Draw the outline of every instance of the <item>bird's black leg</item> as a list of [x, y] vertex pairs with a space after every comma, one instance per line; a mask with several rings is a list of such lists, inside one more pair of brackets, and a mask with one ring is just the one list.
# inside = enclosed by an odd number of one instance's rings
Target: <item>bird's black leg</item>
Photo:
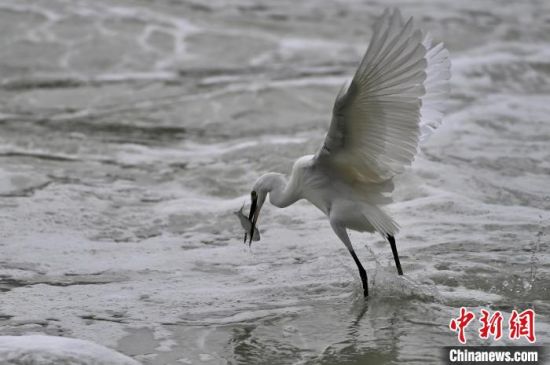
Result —
[[362, 284], [364, 292], [364, 297], [368, 297], [368, 283], [366, 271], [359, 260], [353, 249], [349, 249], [349, 251], [357, 266], [359, 271], [360, 277], [362, 281]]
[[387, 235], [388, 240], [390, 244], [394, 258], [397, 269], [399, 275], [403, 275], [403, 273], [400, 262], [398, 254], [394, 237], [390, 235]]
[[334, 220], [331, 215], [331, 226], [336, 234], [342, 241], [345, 245], [353, 258], [358, 268], [364, 292], [364, 296], [367, 297], [368, 295], [368, 285], [367, 276], [366, 272], [354, 251], [353, 247], [346, 230], [345, 226], [340, 223], [336, 220]]

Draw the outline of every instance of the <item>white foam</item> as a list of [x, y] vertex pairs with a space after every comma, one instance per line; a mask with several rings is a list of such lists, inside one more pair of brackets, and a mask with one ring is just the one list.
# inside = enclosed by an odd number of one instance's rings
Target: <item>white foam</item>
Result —
[[89, 341], [62, 337], [38, 335], [28, 335], [24, 336], [0, 336], [0, 362], [9, 364], [18, 363], [26, 363], [36, 365], [49, 365], [57, 363], [69, 363], [75, 365], [139, 365], [139, 363], [133, 359], [112, 350]]

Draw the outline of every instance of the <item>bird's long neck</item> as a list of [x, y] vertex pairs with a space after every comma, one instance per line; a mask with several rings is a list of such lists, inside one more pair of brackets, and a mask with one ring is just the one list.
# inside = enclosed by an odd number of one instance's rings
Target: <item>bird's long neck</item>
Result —
[[289, 184], [283, 174], [276, 173], [269, 173], [264, 175], [260, 179], [262, 180], [262, 184], [270, 195], [269, 197], [271, 204], [281, 208], [288, 206], [299, 200], [299, 195], [292, 178]]

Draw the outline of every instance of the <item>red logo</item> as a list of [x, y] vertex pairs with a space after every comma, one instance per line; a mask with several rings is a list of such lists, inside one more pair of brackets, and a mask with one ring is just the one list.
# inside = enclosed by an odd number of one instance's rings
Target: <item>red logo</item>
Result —
[[528, 309], [518, 314], [517, 310], [513, 310], [511, 316], [509, 320], [509, 329], [510, 327], [509, 338], [512, 339], [518, 339], [525, 336], [530, 343], [534, 343], [536, 339], [535, 334], [535, 313], [532, 309]]
[[458, 331], [458, 338], [461, 343], [465, 345], [466, 341], [464, 330], [468, 325], [475, 317], [474, 313], [468, 311], [465, 307], [460, 307], [460, 315], [457, 319], [452, 319], [448, 327], [453, 331]]
[[[513, 309], [508, 322], [509, 330], [508, 335], [509, 339], [515, 340], [523, 337], [527, 339], [530, 343], [534, 343], [536, 339], [535, 334], [535, 313], [533, 309], [527, 309], [520, 313]], [[478, 331], [478, 334], [481, 339], [487, 339], [492, 336], [494, 341], [498, 341], [503, 336], [503, 316], [500, 311], [496, 311], [492, 314], [484, 309], [480, 309], [481, 315], [479, 319], [481, 326]], [[461, 307], [459, 316], [450, 320], [449, 327], [453, 332], [457, 332], [458, 339], [460, 343], [465, 344], [467, 341], [465, 334], [465, 328], [475, 319], [475, 314], [464, 307]]]
[[482, 323], [482, 327], [479, 330], [479, 337], [483, 339], [487, 339], [490, 335], [494, 336], [494, 340], [499, 340], [502, 336], [502, 323], [503, 317], [501, 313], [497, 311], [491, 316], [487, 310], [481, 309], [482, 316], [479, 321]]

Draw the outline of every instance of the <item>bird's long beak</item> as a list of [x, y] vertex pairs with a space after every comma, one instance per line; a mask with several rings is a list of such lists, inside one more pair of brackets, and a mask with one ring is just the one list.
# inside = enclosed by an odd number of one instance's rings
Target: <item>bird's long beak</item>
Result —
[[[258, 217], [260, 212], [257, 208], [257, 201], [258, 197], [256, 192], [254, 190], [251, 194], [251, 201], [252, 199], [251, 206], [248, 220], [253, 224], [251, 224], [251, 228], [249, 234], [249, 245], [250, 245], [253, 238], [255, 228]], [[246, 236], [245, 238], [245, 243], [246, 241]]]
[[252, 222], [251, 231], [250, 229], [249, 246], [251, 245], [251, 244], [256, 226], [257, 221], [260, 213], [260, 209], [257, 209], [253, 218]]

